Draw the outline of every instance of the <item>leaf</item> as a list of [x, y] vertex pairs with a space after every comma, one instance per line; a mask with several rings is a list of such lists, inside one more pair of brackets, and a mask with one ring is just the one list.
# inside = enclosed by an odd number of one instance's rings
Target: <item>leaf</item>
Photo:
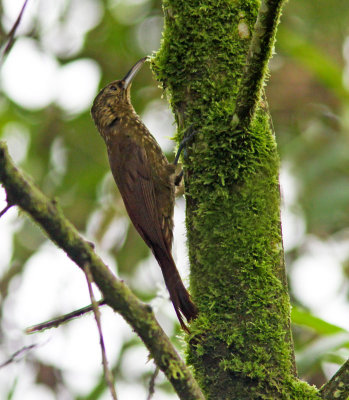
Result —
[[314, 330], [319, 334], [324, 335], [331, 335], [340, 333], [347, 332], [346, 330], [333, 324], [327, 322], [315, 316], [308, 311], [302, 309], [297, 307], [292, 307], [291, 315], [291, 319], [293, 323], [299, 325], [307, 327]]
[[324, 53], [313, 44], [307, 41], [301, 36], [287, 29], [280, 27], [277, 36], [278, 41], [277, 44], [278, 48], [284, 53], [297, 61], [309, 70], [321, 82], [337, 96], [341, 100], [347, 102], [349, 101], [349, 92], [343, 87], [342, 72], [340, 67], [332, 60], [330, 56]]
[[307, 373], [321, 362], [327, 353], [332, 352], [339, 349], [343, 347], [349, 348], [349, 333], [346, 332], [324, 337], [314, 341], [307, 347], [303, 351], [296, 354], [297, 364], [298, 371], [301, 376]]

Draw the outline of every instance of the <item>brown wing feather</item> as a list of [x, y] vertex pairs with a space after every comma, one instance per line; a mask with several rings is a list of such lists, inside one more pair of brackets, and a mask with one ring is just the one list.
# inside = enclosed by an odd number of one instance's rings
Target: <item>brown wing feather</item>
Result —
[[144, 148], [140, 146], [130, 138], [126, 137], [108, 150], [109, 159], [114, 178], [118, 186], [130, 218], [140, 235], [153, 252], [162, 270], [166, 285], [169, 291], [172, 302], [180, 323], [184, 330], [188, 331], [182, 316], [189, 321], [197, 317], [197, 310], [183, 284], [171, 254], [172, 232], [173, 223], [170, 210], [166, 208], [165, 215], [161, 214], [157, 201], [157, 196], [166, 196], [160, 200], [165, 202], [168, 196], [168, 207], [172, 207], [171, 200], [171, 182], [154, 182], [154, 178], [151, 173], [151, 167]]
[[132, 221], [140, 235], [149, 247], [153, 248], [154, 244], [168, 249], [164, 235], [167, 227], [163, 230], [161, 226], [162, 215], [159, 215], [159, 208], [157, 204], [155, 192], [154, 182], [152, 178], [150, 167], [145, 150], [130, 138], [122, 139], [122, 146], [118, 145], [109, 149], [109, 160], [114, 177], [124, 201], [125, 206]]

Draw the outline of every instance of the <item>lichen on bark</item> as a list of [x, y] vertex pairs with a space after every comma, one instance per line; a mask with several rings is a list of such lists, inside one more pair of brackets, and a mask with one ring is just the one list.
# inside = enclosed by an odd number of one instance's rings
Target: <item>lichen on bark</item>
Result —
[[[192, 295], [200, 310], [199, 318], [192, 324], [188, 360], [194, 367], [195, 375], [208, 399], [318, 399], [316, 389], [297, 379], [294, 364], [293, 344], [290, 329], [290, 305], [285, 272], [280, 217], [280, 198], [278, 178], [279, 164], [275, 138], [270, 128], [268, 112], [263, 101], [258, 102], [252, 122], [246, 126], [236, 119], [236, 101], [248, 50], [253, 30], [259, 6], [259, 1], [212, 1], [165, 0], [163, 4], [165, 16], [165, 23], [162, 46], [153, 60], [153, 68], [167, 93], [179, 127], [178, 139], [189, 128], [197, 132], [184, 158], [187, 210], [186, 219], [191, 269], [190, 284]], [[270, 55], [271, 49], [264, 49]]]

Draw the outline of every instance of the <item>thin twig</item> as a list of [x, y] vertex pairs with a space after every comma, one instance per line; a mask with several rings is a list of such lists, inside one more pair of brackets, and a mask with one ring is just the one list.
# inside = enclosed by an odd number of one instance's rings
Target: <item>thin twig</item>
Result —
[[8, 204], [0, 213], [0, 218], [14, 205], [12, 204]]
[[238, 94], [236, 102], [236, 108], [233, 120], [235, 122], [237, 129], [242, 128], [248, 128], [254, 116], [255, 111], [261, 95], [261, 91], [267, 71], [267, 66], [272, 54], [277, 26], [280, 18], [282, 6], [285, 0], [262, 0], [254, 28], [252, 37]]
[[330, 380], [326, 384], [321, 387], [320, 392], [322, 399], [329, 400], [335, 399], [338, 400], [347, 400], [349, 397], [349, 358]]
[[170, 381], [181, 400], [193, 399], [198, 400], [205, 400], [202, 392], [190, 371], [178, 354], [173, 345], [156, 320], [150, 307], [139, 300], [125, 284], [114, 275], [93, 250], [88, 242], [83, 239], [72, 224], [66, 219], [57, 204], [46, 196], [15, 166], [8, 153], [5, 143], [0, 141], [0, 180], [7, 194], [11, 199], [11, 203], [18, 206], [30, 216], [47, 233], [48, 237], [67, 253], [70, 258], [82, 269], [89, 262], [94, 281], [102, 293], [108, 305], [115, 311], [121, 314], [143, 341], [156, 363]]
[[[92, 304], [85, 307], [79, 309], [67, 314], [58, 317], [45, 322], [28, 327], [25, 331], [26, 334], [29, 334], [42, 331], [53, 328], [56, 328], [63, 324], [94, 310]], [[106, 304], [105, 300], [101, 300], [97, 302], [98, 307]]]
[[148, 393], [147, 400], [151, 400], [152, 397], [155, 392], [155, 381], [157, 376], [159, 372], [159, 368], [157, 365], [156, 367], [149, 383], [149, 389]]
[[28, 2], [28, 0], [25, 0], [21, 10], [13, 26], [7, 36], [7, 43], [4, 48], [1, 55], [0, 62], [0, 66], [4, 61], [6, 56], [10, 51], [15, 41], [15, 34], [20, 23], [25, 9]]
[[103, 366], [105, 378], [111, 394], [113, 399], [113, 400], [117, 400], [117, 397], [114, 385], [114, 379], [112, 374], [108, 366], [108, 361], [107, 359], [105, 345], [102, 331], [101, 322], [101, 317], [99, 307], [97, 302], [95, 299], [92, 286], [93, 278], [88, 264], [86, 264], [84, 268], [90, 297], [91, 301], [92, 308], [95, 318], [99, 334]]
[[17, 358], [24, 353], [26, 353], [38, 346], [37, 344], [33, 344], [33, 345], [23, 347], [11, 355], [9, 359], [8, 359], [0, 365], [0, 368], [2, 368], [16, 361]]

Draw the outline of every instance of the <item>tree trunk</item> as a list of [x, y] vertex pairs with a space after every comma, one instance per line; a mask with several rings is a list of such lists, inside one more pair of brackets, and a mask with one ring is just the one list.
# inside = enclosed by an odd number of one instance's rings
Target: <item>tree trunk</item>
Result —
[[[246, 119], [253, 118], [247, 125], [236, 116], [237, 100], [247, 55], [260, 3], [256, 0], [218, 1], [166, 0], [164, 4], [165, 24], [162, 46], [153, 63], [155, 73], [167, 91], [181, 134], [188, 128], [197, 132], [184, 158], [187, 211], [186, 219], [191, 269], [190, 283], [192, 296], [200, 311], [199, 317], [191, 327], [192, 333], [188, 349], [188, 362], [194, 366], [195, 376], [208, 399], [318, 399], [315, 389], [296, 378], [292, 337], [290, 329], [290, 306], [285, 270], [280, 219], [280, 198], [278, 178], [279, 162], [274, 135], [270, 128], [268, 111], [264, 101], [257, 100], [253, 115], [247, 112]], [[271, 48], [261, 48], [261, 52], [271, 53]], [[254, 96], [245, 91], [244, 96]]]

